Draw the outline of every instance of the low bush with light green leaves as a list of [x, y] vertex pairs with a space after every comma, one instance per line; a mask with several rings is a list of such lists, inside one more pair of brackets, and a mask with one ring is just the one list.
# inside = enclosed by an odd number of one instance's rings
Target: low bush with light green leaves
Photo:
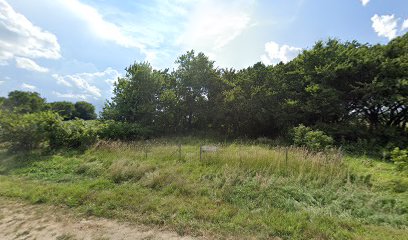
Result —
[[401, 149], [397, 147], [391, 151], [391, 159], [397, 167], [398, 170], [408, 170], [408, 149]]
[[333, 146], [333, 138], [327, 135], [322, 131], [318, 130], [312, 130], [312, 128], [304, 126], [305, 125], [301, 124], [297, 127], [293, 128], [292, 132], [293, 138], [293, 143], [297, 146], [305, 147], [311, 150], [316, 151], [321, 151]]
[[68, 121], [59, 122], [59, 124], [55, 124], [52, 128], [50, 132], [50, 146], [52, 149], [65, 148], [69, 148], [73, 149], [84, 150], [96, 143], [98, 139], [98, 133], [101, 128], [101, 124], [96, 121], [87, 121], [80, 119], [77, 119]]

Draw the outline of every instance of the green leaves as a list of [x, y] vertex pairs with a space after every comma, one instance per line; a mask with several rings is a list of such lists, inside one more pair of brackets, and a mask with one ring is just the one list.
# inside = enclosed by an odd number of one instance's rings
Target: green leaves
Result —
[[46, 109], [45, 99], [40, 97], [39, 93], [33, 92], [16, 91], [18, 90], [14, 91], [13, 91], [8, 94], [8, 98], [4, 99], [3, 107], [9, 111], [13, 111], [17, 113], [32, 113], [42, 111]]
[[408, 149], [401, 149], [397, 147], [398, 148], [394, 148], [391, 152], [391, 158], [394, 163], [395, 164], [396, 164], [398, 170], [401, 170], [408, 169]]
[[51, 130], [62, 123], [62, 118], [56, 113], [45, 111], [45, 112], [22, 114], [18, 114], [7, 112], [0, 112], [0, 142], [8, 143], [10, 145], [9, 149], [12, 151], [28, 151], [36, 149], [49, 142]]
[[242, 136], [253, 137], [266, 136], [270, 137], [287, 136], [288, 131], [301, 123], [311, 127], [322, 126], [337, 140], [343, 139], [350, 140], [375, 136], [374, 140], [380, 139], [381, 145], [399, 138], [397, 146], [408, 141], [406, 130], [408, 119], [408, 46], [408, 33], [384, 45], [361, 44], [356, 41], [344, 42], [334, 39], [317, 42], [312, 48], [305, 50], [297, 57], [290, 62], [269, 66], [259, 63], [241, 70], [215, 68], [215, 63], [202, 53], [189, 51], [179, 57], [175, 62], [178, 66], [172, 72], [155, 70], [147, 63], [136, 63], [128, 67], [126, 75], [115, 84], [114, 96], [104, 109], [103, 118], [124, 122], [140, 124], [142, 126], [155, 129], [157, 133], [180, 133], [196, 131], [214, 131], [232, 136]]
[[301, 124], [297, 127], [293, 128], [293, 141], [296, 146], [302, 146], [314, 151], [318, 151], [323, 150], [333, 145], [333, 139], [322, 131], [317, 130], [313, 130], [309, 127], [305, 126]]

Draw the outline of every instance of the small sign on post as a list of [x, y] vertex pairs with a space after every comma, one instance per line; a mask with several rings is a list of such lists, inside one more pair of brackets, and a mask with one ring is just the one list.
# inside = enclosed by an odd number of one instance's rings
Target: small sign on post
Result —
[[207, 145], [201, 146], [200, 144], [200, 162], [202, 159], [202, 153], [207, 152], [215, 152], [219, 149], [218, 148], [217, 146], [205, 146]]

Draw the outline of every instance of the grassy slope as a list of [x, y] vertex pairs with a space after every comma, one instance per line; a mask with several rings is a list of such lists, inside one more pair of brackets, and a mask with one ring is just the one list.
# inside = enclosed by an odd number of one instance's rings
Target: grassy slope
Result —
[[47, 155], [9, 155], [2, 153], [0, 157], [0, 196], [22, 198], [34, 203], [64, 204], [87, 214], [123, 219], [148, 224], [162, 225], [176, 230], [181, 234], [211, 235], [217, 237], [246, 237], [269, 238], [273, 236], [289, 239], [408, 239], [408, 178], [406, 174], [396, 172], [391, 164], [375, 161], [371, 159], [346, 157], [345, 162], [340, 162], [336, 155], [311, 155], [302, 150], [290, 149], [287, 162], [284, 149], [270, 149], [266, 147], [245, 145], [230, 145], [222, 147], [218, 152], [205, 154], [203, 161], [199, 161], [198, 144], [191, 142], [182, 146], [182, 154], [180, 159], [176, 144], [154, 144], [147, 148], [142, 145], [103, 144], [82, 154], [70, 153]]

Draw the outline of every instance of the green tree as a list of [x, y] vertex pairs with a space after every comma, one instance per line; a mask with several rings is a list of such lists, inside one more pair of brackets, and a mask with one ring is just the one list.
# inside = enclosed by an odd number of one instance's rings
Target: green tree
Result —
[[16, 91], [13, 91], [8, 94], [8, 98], [4, 101], [4, 107], [9, 110], [12, 111], [19, 113], [32, 113], [42, 111], [46, 108], [46, 103], [45, 99], [40, 97], [39, 93], [34, 92]]
[[4, 107], [3, 106], [5, 102], [5, 101], [8, 99], [4, 97], [0, 97], [0, 109]]
[[180, 105], [183, 123], [186, 129], [191, 130], [194, 128], [198, 129], [209, 128], [208, 124], [211, 124], [213, 120], [212, 116], [216, 116], [217, 105], [222, 89], [222, 84], [219, 71], [214, 67], [214, 62], [210, 60], [201, 52], [196, 55], [192, 49], [179, 57], [176, 61], [178, 67], [174, 74], [176, 79], [178, 95], [179, 95]]
[[60, 114], [64, 119], [65, 120], [69, 120], [74, 118], [74, 113], [75, 115], [76, 111], [74, 104], [72, 102], [62, 101], [60, 102], [55, 102], [49, 103], [49, 110], [54, 111]]
[[95, 106], [90, 103], [84, 101], [80, 101], [75, 103], [74, 108], [73, 117], [74, 117], [86, 120], [92, 120], [97, 118], [97, 116], [95, 112]]
[[159, 99], [162, 85], [163, 85], [164, 77], [162, 72], [154, 70], [149, 63], [136, 63], [126, 68], [126, 77], [119, 78], [114, 87], [114, 95], [111, 101], [106, 103], [101, 116], [106, 119], [112, 119], [117, 121], [136, 122], [144, 125], [145, 126], [152, 126], [156, 123], [154, 121], [157, 115]]
[[359, 95], [355, 102], [355, 106], [356, 112], [360, 114], [370, 125], [372, 130], [377, 130], [384, 127], [389, 128], [398, 128], [402, 130], [406, 127], [408, 120], [408, 33], [403, 36], [395, 39], [385, 46], [376, 46], [371, 52], [378, 60], [376, 63], [377, 72], [368, 82], [366, 82], [354, 91]]

